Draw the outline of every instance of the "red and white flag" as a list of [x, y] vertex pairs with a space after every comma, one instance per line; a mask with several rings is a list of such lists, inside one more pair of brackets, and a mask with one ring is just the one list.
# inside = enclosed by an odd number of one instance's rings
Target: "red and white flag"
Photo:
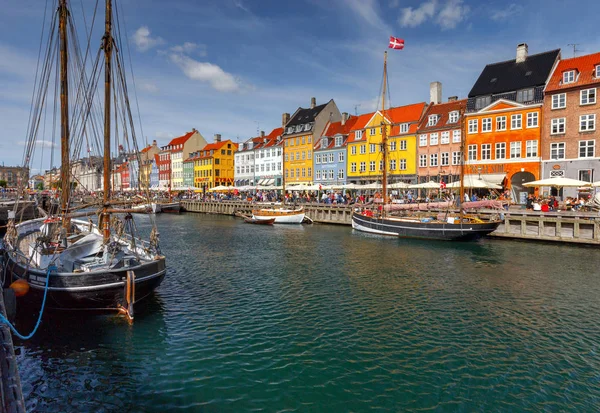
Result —
[[440, 183], [440, 189], [442, 189], [442, 190], [446, 188], [446, 184], [444, 180], [443, 179]]
[[391, 36], [390, 37], [389, 43], [388, 47], [392, 49], [400, 49], [400, 50], [404, 48], [404, 40], [402, 39]]

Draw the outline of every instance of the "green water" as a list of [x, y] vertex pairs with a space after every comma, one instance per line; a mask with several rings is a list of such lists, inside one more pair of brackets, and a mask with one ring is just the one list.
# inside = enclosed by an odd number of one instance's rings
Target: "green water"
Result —
[[31, 342], [16, 342], [23, 389], [29, 412], [94, 412], [389, 411], [598, 411], [600, 407], [600, 304], [599, 249], [495, 240], [458, 244], [409, 241], [368, 236], [340, 226], [254, 226], [229, 217], [189, 214], [157, 217], [170, 272], [158, 291], [138, 312], [133, 326], [114, 316], [92, 318], [65, 314], [47, 316], [38, 335]]

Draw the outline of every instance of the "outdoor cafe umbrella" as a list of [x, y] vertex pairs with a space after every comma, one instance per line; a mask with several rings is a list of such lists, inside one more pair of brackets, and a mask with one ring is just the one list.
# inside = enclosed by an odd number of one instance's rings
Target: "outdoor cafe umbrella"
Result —
[[429, 181], [429, 182], [418, 184], [409, 185], [408, 189], [409, 188], [414, 189], [440, 189], [440, 183], [433, 181]]
[[[483, 179], [465, 179], [463, 183], [463, 188], [486, 189], [502, 189], [502, 186], [489, 182], [488, 182]], [[447, 188], [460, 188], [461, 184], [460, 180], [446, 185]]]
[[541, 187], [546, 186], [559, 188], [566, 187], [576, 187], [591, 186], [590, 182], [561, 177], [556, 177], [554, 178], [550, 178], [524, 183], [523, 186], [528, 187]]
[[395, 189], [404, 189], [409, 188], [409, 184], [408, 184], [404, 182], [397, 182], [389, 185], [388, 184], [388, 188]]
[[231, 187], [220, 185], [219, 186], [213, 187], [208, 190], [211, 191], [217, 191], [230, 190], [231, 188]]

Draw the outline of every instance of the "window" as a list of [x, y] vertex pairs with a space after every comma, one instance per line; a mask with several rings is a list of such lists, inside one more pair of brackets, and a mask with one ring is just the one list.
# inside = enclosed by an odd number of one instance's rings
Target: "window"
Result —
[[334, 163], [334, 153], [330, 153], [329, 156], [329, 163]]
[[338, 172], [338, 179], [344, 179], [344, 171], [343, 169], [339, 169]]
[[461, 153], [460, 151], [456, 151], [452, 153], [452, 165], [459, 165], [462, 157], [461, 158]]
[[383, 161], [382, 159], [379, 163], [379, 171], [383, 171], [384, 165]]
[[460, 143], [461, 139], [461, 131], [459, 130], [455, 130], [453, 131], [453, 135], [452, 142], [455, 143]]
[[466, 158], [470, 161], [474, 161], [477, 160], [477, 145], [468, 145], [468, 158]]
[[596, 115], [595, 114], [592, 114], [588, 115], [584, 115], [580, 116], [580, 132], [587, 131], [591, 131], [595, 130], [595, 119]]
[[427, 146], [427, 134], [423, 134], [419, 136], [419, 146], [424, 147], [422, 146]]
[[374, 136], [376, 132], [376, 129], [375, 128], [371, 128], [369, 132], [370, 136]]
[[531, 88], [529, 89], [525, 89], [517, 91], [517, 102], [523, 103], [526, 102], [530, 102], [534, 100], [534, 90], [535, 89]]
[[315, 173], [315, 178], [316, 180], [320, 180], [321, 178], [321, 171], [319, 170], [318, 169]]
[[570, 70], [563, 73], [563, 84], [573, 83], [575, 80], [575, 72], [574, 70]]
[[587, 140], [583, 141], [579, 141], [579, 157], [582, 158], [589, 158], [594, 157], [595, 153], [595, 140]]
[[589, 169], [585, 170], [579, 170], [578, 173], [578, 179], [582, 181], [591, 182], [593, 182], [593, 170]]
[[583, 90], [580, 91], [580, 105], [584, 105], [597, 103], [596, 102], [596, 90], [594, 87], [593, 89], [589, 89]]
[[521, 142], [519, 141], [517, 142], [511, 142], [510, 145], [510, 158], [512, 159], [517, 158], [521, 158]]
[[351, 155], [356, 155], [356, 146], [352, 145], [354, 146], [351, 146]]
[[[308, 170], [308, 177], [311, 177], [312, 175], [312, 168], [309, 167]], [[309, 139], [310, 141], [310, 136]]]
[[506, 130], [506, 116], [498, 116], [496, 119], [496, 131], [502, 131]]
[[436, 153], [432, 154], [430, 154], [430, 166], [433, 167], [438, 166], [438, 154]]
[[484, 97], [480, 97], [476, 98], [475, 106], [476, 110], [482, 109], [483, 108], [487, 106], [491, 103], [491, 96], [482, 96]]
[[526, 157], [529, 158], [537, 157], [538, 155], [538, 141], [536, 140], [530, 140], [526, 141]]
[[321, 155], [319, 154], [318, 153], [315, 157], [315, 164], [320, 164], [321, 162]]
[[496, 154], [495, 159], [505, 159], [506, 157], [506, 143], [502, 142], [503, 143], [496, 143], [495, 146], [495, 150]]
[[427, 155], [420, 155], [419, 158], [419, 167], [427, 167]]
[[440, 139], [441, 144], [449, 144], [450, 142], [449, 136], [449, 132], [447, 131], [441, 133], [441, 141]]
[[482, 132], [491, 132], [492, 130], [492, 119], [490, 118], [483, 118], [482, 121]]
[[527, 127], [529, 128], [538, 127], [538, 112], [529, 112], [531, 113], [527, 113]]
[[437, 124], [438, 120], [438, 115], [430, 115], [428, 118], [428, 125], [426, 126], [435, 126]]
[[390, 143], [390, 151], [395, 151], [396, 149], [396, 141], [394, 140], [393, 139]]
[[511, 118], [511, 129], [521, 129], [522, 127], [522, 115], [520, 114], [516, 114], [518, 115], [512, 115]]
[[335, 146], [338, 147], [342, 145], [343, 141], [343, 137], [341, 136], [336, 136], [335, 139]]
[[400, 170], [406, 170], [407, 166], [407, 160], [405, 159], [400, 159]]
[[561, 134], [565, 133], [566, 118], [556, 118], [551, 120], [551, 134]]
[[566, 93], [560, 93], [562, 94], [558, 94], [552, 95], [552, 109], [556, 109], [565, 108], [566, 106]]
[[457, 111], [453, 111], [449, 113], [449, 123], [454, 123], [458, 122], [459, 112]]
[[565, 143], [552, 143], [551, 146], [551, 154], [550, 152], [551, 159], [555, 160], [560, 159], [565, 159]]
[[409, 125], [408, 123], [404, 123], [400, 125], [400, 133], [407, 133], [409, 130]]
[[338, 152], [338, 162], [344, 162], [344, 152]]
[[375, 170], [375, 161], [370, 161], [369, 164], [369, 170], [370, 172], [374, 172]]
[[407, 150], [407, 141], [405, 140], [400, 140], [400, 150]]
[[375, 153], [376, 151], [376, 144], [370, 144], [370, 153]]
[[468, 121], [468, 133], [477, 133], [478, 125], [478, 121], [477, 119], [473, 119]]
[[448, 152], [444, 152], [442, 153], [441, 154], [441, 166], [448, 166], [449, 164], [449, 154]]
[[351, 172], [355, 173], [357, 170], [357, 166], [355, 162], [352, 162], [351, 165]]
[[300, 160], [300, 152], [296, 152], [296, 157], [295, 158], [296, 160]]
[[302, 151], [301, 154], [301, 159], [303, 160], [307, 159], [305, 158], [306, 156], [305, 151]]
[[481, 147], [481, 160], [491, 160], [491, 144], [482, 144]]
[[364, 144], [362, 145], [360, 145], [360, 154], [366, 154], [366, 145]]
[[[294, 169], [291, 169], [290, 172], [291, 173], [290, 177], [293, 178], [294, 178]], [[287, 176], [287, 169], [286, 171], [286, 178]]]
[[438, 143], [438, 133], [431, 133], [430, 136], [430, 145], [437, 145]]
[[595, 76], [596, 78], [600, 78], [600, 65], [597, 65], [595, 69], [596, 69], [595, 72]]
[[389, 165], [390, 170], [395, 170], [396, 168], [396, 160], [392, 160], [394, 159], [390, 160], [390, 165], [389, 163], [390, 167]]

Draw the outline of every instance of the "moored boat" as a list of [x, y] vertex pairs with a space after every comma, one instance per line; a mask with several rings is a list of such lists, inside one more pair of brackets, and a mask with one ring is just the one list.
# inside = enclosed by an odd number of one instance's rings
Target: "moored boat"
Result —
[[301, 224], [305, 217], [304, 209], [301, 207], [297, 209], [288, 209], [283, 207], [281, 208], [267, 208], [257, 209], [252, 211], [252, 218], [256, 220], [269, 220], [274, 219], [274, 223], [279, 224]]
[[264, 219], [264, 220], [252, 218], [250, 217], [245, 217], [244, 220], [244, 222], [252, 224], [267, 225], [273, 225], [275, 222], [275, 218], [269, 219]]
[[182, 209], [181, 204], [180, 202], [170, 202], [166, 203], [158, 203], [156, 207], [160, 209], [160, 212], [167, 213], [180, 213]]

